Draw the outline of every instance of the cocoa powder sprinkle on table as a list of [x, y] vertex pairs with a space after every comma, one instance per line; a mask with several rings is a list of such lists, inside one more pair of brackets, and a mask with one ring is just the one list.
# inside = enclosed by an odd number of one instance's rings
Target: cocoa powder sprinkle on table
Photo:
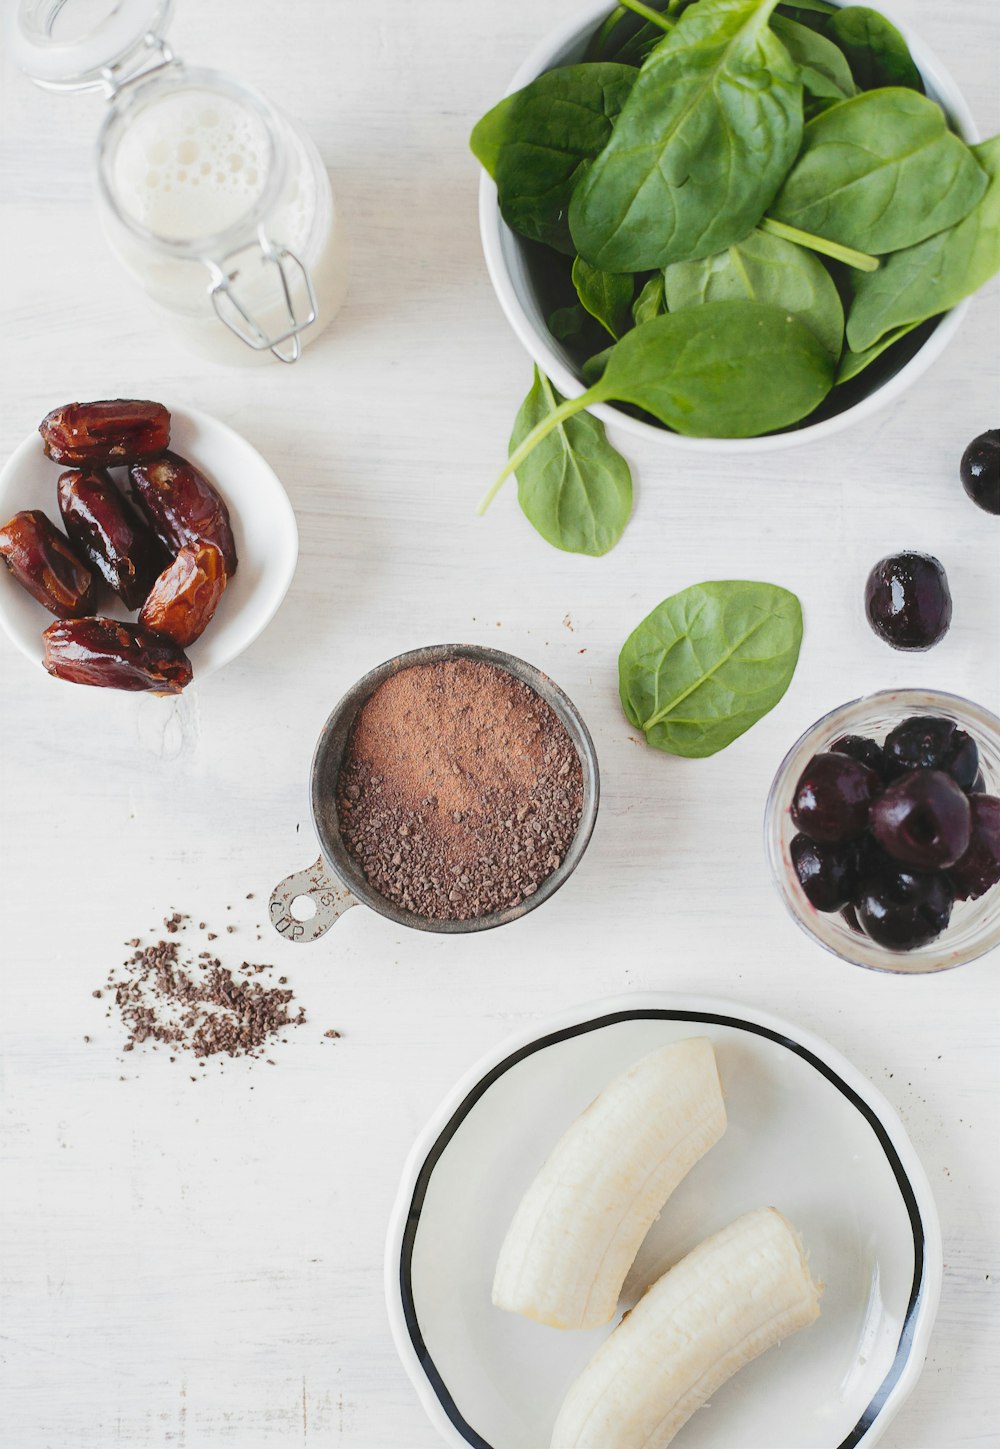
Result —
[[560, 864], [579, 826], [583, 804], [583, 776], [580, 758], [564, 726], [548, 703], [506, 670], [476, 660], [458, 659], [403, 669], [381, 684], [357, 714], [338, 784], [338, 808], [343, 838], [374, 889], [404, 908], [431, 919], [468, 920], [520, 905]]

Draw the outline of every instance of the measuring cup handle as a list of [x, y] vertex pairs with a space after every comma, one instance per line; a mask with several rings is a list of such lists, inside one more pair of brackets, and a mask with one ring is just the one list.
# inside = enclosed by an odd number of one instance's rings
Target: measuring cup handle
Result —
[[[305, 943], [317, 940], [334, 924], [345, 911], [358, 904], [357, 898], [344, 886], [329, 875], [322, 856], [310, 867], [290, 874], [275, 887], [269, 903], [269, 914], [272, 925], [286, 940], [296, 943]], [[291, 910], [292, 903], [303, 896], [311, 901], [316, 909], [314, 915], [305, 920], [296, 919]]]

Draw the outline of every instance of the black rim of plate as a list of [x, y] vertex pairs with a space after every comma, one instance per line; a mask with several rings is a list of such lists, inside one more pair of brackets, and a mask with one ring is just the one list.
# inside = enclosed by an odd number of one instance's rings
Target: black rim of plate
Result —
[[925, 1232], [914, 1190], [887, 1131], [869, 1104], [827, 1063], [793, 1039], [757, 1023], [723, 1014], [676, 1009], [641, 1008], [605, 1014], [555, 1031], [520, 1048], [490, 1069], [458, 1106], [428, 1152], [416, 1180], [402, 1237], [400, 1264], [400, 1288], [403, 1312], [411, 1343], [424, 1374], [449, 1420], [473, 1449], [496, 1449], [463, 1418], [428, 1350], [419, 1327], [412, 1291], [412, 1253], [428, 1184], [439, 1159], [470, 1111], [500, 1077], [525, 1058], [554, 1044], [609, 1026], [631, 1020], [665, 1020], [727, 1026], [765, 1038], [801, 1057], [831, 1083], [858, 1110], [873, 1131], [892, 1170], [909, 1218], [913, 1238], [914, 1276], [894, 1361], [857, 1423], [835, 1449], [854, 1449], [877, 1420], [910, 1357], [918, 1308], [923, 1298], [925, 1270]]

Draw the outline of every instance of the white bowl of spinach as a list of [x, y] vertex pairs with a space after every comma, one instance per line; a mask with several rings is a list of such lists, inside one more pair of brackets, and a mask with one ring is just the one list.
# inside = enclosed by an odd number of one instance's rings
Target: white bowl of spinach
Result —
[[978, 145], [970, 112], [953, 81], [917, 37], [879, 11], [812, 0], [777, 4], [772, 0], [630, 0], [612, 10], [602, 1], [585, 6], [526, 59], [506, 95], [472, 131], [472, 148], [484, 167], [480, 195], [481, 234], [489, 273], [506, 316], [537, 366], [535, 383], [518, 416], [505, 475], [516, 473], [522, 507], [538, 530], [558, 547], [598, 555], [614, 545], [632, 507], [628, 467], [603, 436], [602, 422], [683, 448], [742, 453], [819, 440], [884, 406], [926, 370], [956, 333], [969, 296], [1000, 266], [1000, 137]]

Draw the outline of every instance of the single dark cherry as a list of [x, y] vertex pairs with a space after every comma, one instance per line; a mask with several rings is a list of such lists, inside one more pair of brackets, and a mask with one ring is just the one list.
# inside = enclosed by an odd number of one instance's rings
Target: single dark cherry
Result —
[[854, 839], [864, 831], [868, 822], [869, 808], [881, 789], [881, 782], [875, 772], [846, 754], [828, 752], [815, 755], [803, 772], [796, 786], [791, 807], [791, 815], [796, 828], [816, 842], [837, 843]]
[[968, 848], [971, 832], [971, 816], [969, 800], [951, 777], [937, 770], [916, 770], [891, 783], [870, 809], [870, 826], [876, 842], [895, 860], [918, 871], [935, 871], [954, 865]]
[[830, 747], [831, 752], [841, 753], [859, 761], [880, 776], [884, 776], [885, 762], [883, 750], [875, 740], [859, 735], [845, 735], [833, 743]]
[[948, 630], [952, 615], [952, 600], [945, 572], [940, 562], [932, 556], [914, 552], [906, 552], [880, 559], [869, 574], [865, 595], [867, 617], [875, 633], [892, 647], [901, 650], [926, 650], [938, 642]]
[[910, 950], [926, 944], [933, 940], [948, 926], [953, 902], [952, 888], [945, 876], [938, 874], [923, 874], [901, 869], [885, 873], [862, 887], [854, 903], [859, 923], [864, 933], [879, 945], [890, 950]]
[[979, 751], [975, 740], [952, 721], [941, 717], [909, 717], [889, 733], [883, 747], [887, 778], [893, 779], [917, 769], [939, 770], [949, 774], [965, 792], [973, 789], [979, 770]]
[[982, 509], [993, 515], [1000, 515], [1000, 429], [990, 429], [975, 438], [968, 446], [962, 456], [960, 467], [960, 475], [963, 486], [970, 499]]
[[813, 841], [803, 834], [794, 836], [790, 846], [791, 859], [801, 888], [809, 902], [820, 912], [837, 912], [851, 900], [860, 882], [858, 846], [854, 841], [841, 844], [825, 844]]
[[1000, 881], [1000, 799], [984, 794], [975, 794], [970, 797], [971, 829], [969, 846], [964, 854], [947, 873], [957, 898], [962, 900], [979, 898]]

